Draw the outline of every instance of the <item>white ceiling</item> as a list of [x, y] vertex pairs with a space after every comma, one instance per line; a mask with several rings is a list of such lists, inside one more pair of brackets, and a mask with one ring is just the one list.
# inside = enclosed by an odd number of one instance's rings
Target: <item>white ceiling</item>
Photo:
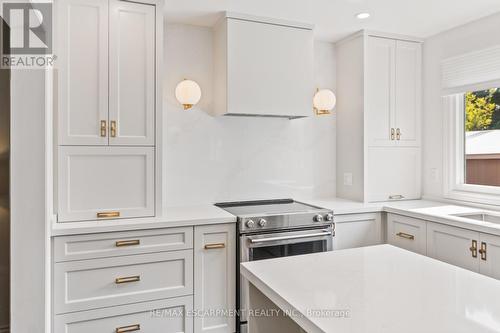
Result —
[[[166, 16], [167, 22], [184, 23], [205, 26], [213, 26], [222, 11], [229, 11], [316, 24], [315, 34], [317, 39], [327, 41], [335, 41], [358, 30], [365, 29], [409, 35], [424, 38], [500, 11], [500, 0], [166, 0]], [[354, 15], [361, 12], [371, 12], [371, 17], [366, 20], [357, 20]]]

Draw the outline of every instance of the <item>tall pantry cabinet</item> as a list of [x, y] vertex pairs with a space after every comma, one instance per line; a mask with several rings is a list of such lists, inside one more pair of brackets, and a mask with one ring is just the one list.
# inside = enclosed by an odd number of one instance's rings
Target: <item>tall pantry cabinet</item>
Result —
[[159, 122], [160, 93], [158, 73], [161, 46], [158, 48], [162, 17], [158, 17], [160, 2], [148, 0], [133, 2], [117, 0], [60, 0], [55, 2], [56, 52], [58, 59], [58, 72], [55, 92], [57, 116], [57, 206], [58, 222], [68, 222], [116, 218], [129, 218], [155, 216], [158, 197], [156, 186], [160, 174], [156, 172], [159, 156], [160, 131], [155, 130]]
[[368, 202], [421, 198], [421, 165], [421, 41], [413, 38], [362, 31], [337, 43], [337, 101], [337, 196]]

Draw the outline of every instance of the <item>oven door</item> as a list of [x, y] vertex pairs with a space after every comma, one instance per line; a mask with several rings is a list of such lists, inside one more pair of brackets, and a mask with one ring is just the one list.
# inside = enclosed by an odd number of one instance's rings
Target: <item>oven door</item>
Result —
[[[240, 235], [240, 262], [244, 262], [269, 259], [290, 256], [320, 252], [333, 251], [333, 238], [334, 234], [332, 225], [327, 225], [319, 228], [300, 230], [283, 231], [275, 233]], [[248, 292], [249, 286], [247, 280], [240, 276], [240, 286], [239, 290], [240, 296], [240, 332], [244, 333], [247, 332], [247, 326]]]

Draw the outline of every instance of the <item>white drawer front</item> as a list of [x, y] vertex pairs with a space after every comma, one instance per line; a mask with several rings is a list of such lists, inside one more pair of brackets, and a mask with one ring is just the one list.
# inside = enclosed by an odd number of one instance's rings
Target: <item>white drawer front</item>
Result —
[[192, 296], [184, 297], [131, 305], [87, 311], [55, 316], [54, 325], [54, 333], [116, 333], [118, 328], [126, 331], [126, 328], [137, 330], [129, 332], [144, 333], [191, 333], [193, 324], [192, 318], [184, 314], [192, 309]]
[[425, 255], [426, 253], [426, 221], [393, 214], [388, 214], [387, 225], [387, 239], [389, 244], [403, 248], [413, 252], [419, 253]]
[[56, 314], [85, 310], [102, 307], [113, 306], [137, 302], [188, 295], [193, 293], [193, 250], [178, 251], [100, 259], [58, 263], [54, 264], [54, 309]]
[[106, 233], [83, 235], [56, 237], [54, 240], [54, 261], [58, 262], [75, 260], [92, 259], [107, 257], [168, 251], [188, 249], [193, 247], [193, 227], [183, 227], [181, 228], [175, 228], [121, 232]]
[[59, 147], [58, 184], [58, 221], [63, 222], [105, 219], [109, 217], [116, 218], [149, 217], [154, 216], [154, 196], [155, 192], [154, 177], [154, 147], [79, 147], [73, 146], [71, 147]]

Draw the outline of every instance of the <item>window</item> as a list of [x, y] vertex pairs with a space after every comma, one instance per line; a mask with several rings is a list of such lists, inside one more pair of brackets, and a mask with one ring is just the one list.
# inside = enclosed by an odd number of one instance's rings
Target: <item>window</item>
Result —
[[492, 186], [500, 186], [500, 88], [495, 88], [491, 89], [464, 93], [464, 109], [465, 120], [464, 125], [465, 140], [464, 163], [464, 176], [465, 184]]
[[500, 205], [500, 88], [490, 88], [445, 96], [445, 109], [449, 111], [448, 121], [444, 122], [448, 126], [445, 144], [445, 166], [448, 173], [445, 178], [445, 195], [449, 198], [468, 201]]

